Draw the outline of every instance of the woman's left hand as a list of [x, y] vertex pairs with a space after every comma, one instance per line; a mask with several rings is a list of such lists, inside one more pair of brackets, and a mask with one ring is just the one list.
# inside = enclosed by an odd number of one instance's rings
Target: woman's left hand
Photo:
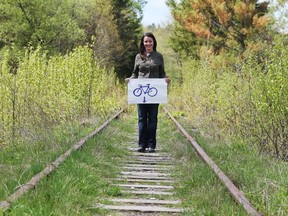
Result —
[[167, 77], [166, 76], [165, 80], [167, 84], [169, 84], [171, 80]]

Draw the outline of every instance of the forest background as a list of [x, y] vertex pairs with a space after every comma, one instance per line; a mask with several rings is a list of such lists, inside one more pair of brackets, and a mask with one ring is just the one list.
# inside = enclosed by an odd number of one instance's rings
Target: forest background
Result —
[[[173, 24], [142, 26], [141, 22], [145, 0], [65, 0], [61, 1], [47, 0], [0, 0], [0, 149], [3, 155], [8, 155], [12, 163], [22, 157], [21, 148], [36, 147], [45, 154], [46, 148], [42, 143], [55, 142], [63, 133], [70, 134], [71, 128], [93, 122], [101, 122], [117, 110], [126, 105], [126, 87], [123, 80], [131, 75], [141, 36], [144, 31], [151, 31], [156, 35], [159, 51], [164, 55], [166, 71], [172, 81], [169, 87], [169, 108], [173, 115], [192, 128], [196, 128], [201, 135], [229, 145], [235, 141], [257, 149], [260, 155], [265, 155], [284, 162], [288, 160], [288, 70], [287, 32], [283, 30], [288, 17], [286, 9], [279, 15], [280, 8], [287, 8], [287, 2], [283, 0], [267, 1], [247, 0], [230, 1], [226, 0], [196, 0], [166, 1], [173, 15]], [[280, 197], [285, 196], [285, 190]]]
[[20, 1], [0, 0], [0, 77], [1, 81], [0, 92], [0, 144], [2, 148], [23, 139], [35, 136], [35, 128], [41, 130], [50, 126], [76, 121], [93, 116], [105, 116], [125, 104], [123, 78], [130, 76], [135, 55], [138, 51], [139, 39], [144, 30], [155, 32], [159, 41], [159, 49], [165, 56], [167, 72], [173, 81], [171, 87], [171, 105], [193, 125], [205, 133], [222, 140], [233, 138], [242, 139], [249, 144], [257, 146], [260, 151], [284, 160], [288, 160], [288, 140], [287, 121], [288, 117], [287, 62], [287, 34], [281, 30], [287, 18], [287, 11], [281, 14], [282, 20], [275, 21], [275, 11], [287, 7], [286, 1], [260, 2], [254, 0], [233, 2], [220, 0], [195, 1], [183, 0], [178, 3], [172, 0], [167, 1], [174, 18], [174, 22], [165, 26], [157, 25], [142, 27], [141, 22], [145, 0], [112, 0], [103, 2], [98, 0], [68, 0], [55, 2], [51, 0], [24, 0]]

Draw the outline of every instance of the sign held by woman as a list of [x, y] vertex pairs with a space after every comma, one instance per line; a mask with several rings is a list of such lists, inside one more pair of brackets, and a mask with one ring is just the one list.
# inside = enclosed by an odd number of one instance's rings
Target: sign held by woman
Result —
[[157, 104], [162, 103], [167, 103], [167, 82], [162, 78], [152, 78], [154, 79], [148, 78], [150, 79], [130, 79], [129, 83], [128, 84], [128, 104], [151, 104], [155, 103]]

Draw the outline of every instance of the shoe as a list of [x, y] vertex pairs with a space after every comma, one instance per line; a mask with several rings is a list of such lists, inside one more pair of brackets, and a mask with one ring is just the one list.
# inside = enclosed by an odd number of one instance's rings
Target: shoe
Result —
[[156, 150], [152, 148], [148, 148], [148, 152], [150, 153], [154, 153], [155, 151]]
[[145, 148], [144, 147], [140, 147], [136, 150], [139, 152], [145, 152]]

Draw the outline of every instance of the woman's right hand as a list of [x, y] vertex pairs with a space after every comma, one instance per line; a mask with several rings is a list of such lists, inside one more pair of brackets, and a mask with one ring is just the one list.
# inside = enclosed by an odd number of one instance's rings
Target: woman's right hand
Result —
[[126, 78], [125, 81], [126, 85], [127, 83], [128, 85], [130, 78]]

